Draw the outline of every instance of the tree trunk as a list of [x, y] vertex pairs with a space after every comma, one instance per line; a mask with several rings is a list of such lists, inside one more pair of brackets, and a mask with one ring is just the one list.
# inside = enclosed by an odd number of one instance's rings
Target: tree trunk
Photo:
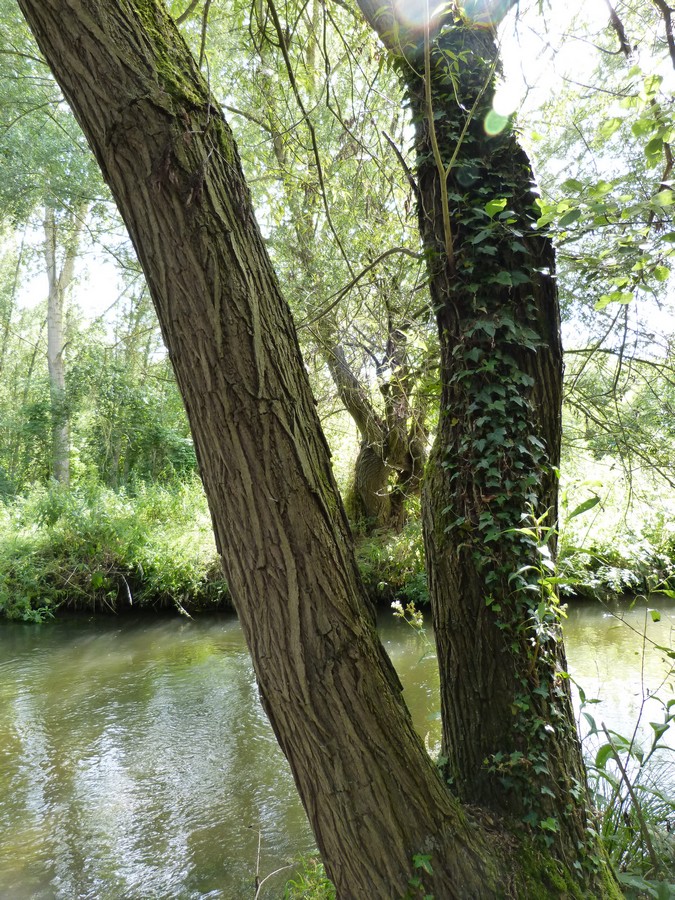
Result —
[[288, 309], [282, 299], [252, 212], [233, 139], [162, 3], [141, 0], [21, 0], [22, 9], [91, 142], [141, 259], [189, 416], [225, 572], [253, 658], [262, 700], [291, 767], [326, 865], [341, 897], [390, 897], [405, 894], [418, 852], [433, 857], [433, 875], [426, 876], [433, 891], [443, 897], [496, 897], [496, 857], [482, 832], [469, 826], [426, 753], [400, 695], [400, 686], [378, 638], [354, 560], [348, 524], [340, 502]]
[[442, 745], [448, 774], [459, 798], [524, 820], [565, 865], [596, 853], [589, 831], [586, 779], [572, 708], [556, 589], [547, 579], [555, 555], [563, 367], [554, 252], [550, 239], [538, 232], [532, 169], [508, 122], [493, 113], [494, 80], [499, 61], [494, 28], [474, 25], [464, 11], [455, 10], [427, 25], [422, 40], [393, 27], [395, 8], [360, 0], [361, 9], [397, 58], [411, 103], [416, 135], [419, 224], [428, 262], [432, 305], [436, 311], [440, 342], [442, 394], [438, 430], [423, 488], [423, 517], [428, 576], [441, 683]]
[[[389, 898], [420, 893], [408, 881], [419, 873], [422, 891], [442, 898], [525, 897], [533, 883], [540, 895], [561, 896], [561, 889], [545, 879], [545, 864], [527, 884], [518, 847], [472, 821], [447, 790], [413, 728], [394, 671], [379, 642], [355, 564], [348, 525], [337, 491], [287, 306], [283, 302], [250, 206], [233, 139], [162, 3], [151, 0], [20, 0], [20, 5], [91, 142], [140, 256], [190, 419], [220, 553], [252, 657], [263, 703], [289, 762], [329, 873], [341, 898]], [[417, 868], [415, 856], [431, 857], [431, 873]]]
[[44, 220], [44, 252], [48, 282], [48, 311], [47, 315], [48, 343], [47, 355], [50, 390], [51, 414], [52, 477], [60, 483], [68, 486], [70, 478], [70, 427], [66, 393], [65, 336], [64, 313], [65, 298], [74, 278], [74, 265], [82, 219], [77, 211], [64, 229], [63, 259], [60, 271], [57, 258], [58, 232], [54, 207], [46, 206]]
[[[540, 583], [550, 572], [544, 565], [554, 552], [561, 422], [562, 358], [553, 248], [549, 239], [537, 233], [531, 166], [506, 121], [498, 134], [489, 134], [497, 50], [493, 32], [456, 24], [438, 37], [429, 55], [431, 91], [426, 93], [424, 81], [408, 79], [416, 119], [421, 229], [430, 260], [432, 300], [437, 313], [441, 350], [442, 391], [439, 427], [424, 495], [424, 521], [431, 594], [441, 674], [444, 751], [461, 798], [513, 812], [537, 827], [553, 816], [559, 823], [558, 846], [572, 856], [585, 833], [585, 779], [571, 706], [555, 590]], [[453, 207], [451, 233], [445, 230], [438, 164], [427, 123], [431, 100], [438, 146], [444, 147], [442, 167], [451, 165], [446, 187]], [[447, 59], [470, 59], [448, 83]], [[575, 815], [562, 813], [576, 792]]]
[[405, 523], [405, 501], [407, 497], [419, 496], [427, 450], [426, 407], [411, 403], [412, 381], [404, 352], [405, 334], [390, 327], [385, 360], [392, 373], [388, 382], [382, 382], [380, 388], [384, 402], [383, 415], [378, 412], [368, 392], [347, 361], [344, 350], [337, 339], [338, 327], [333, 317], [327, 314], [319, 322], [317, 328], [324, 356], [340, 399], [359, 430], [361, 445], [355, 464], [353, 478], [348, 497], [347, 506], [351, 518], [362, 523], [368, 532], [377, 529], [400, 530]]

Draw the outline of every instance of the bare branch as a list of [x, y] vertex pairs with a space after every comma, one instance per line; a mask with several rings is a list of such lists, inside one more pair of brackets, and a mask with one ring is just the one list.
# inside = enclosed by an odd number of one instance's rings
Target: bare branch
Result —
[[664, 22], [666, 38], [673, 67], [675, 68], [675, 37], [673, 31], [672, 17], [673, 9], [663, 0], [652, 0], [653, 3], [660, 12]]
[[197, 6], [200, 0], [191, 0], [190, 4], [182, 14], [175, 18], [175, 23], [178, 25], [182, 24], [191, 14]]
[[610, 14], [610, 25], [616, 33], [619, 40], [620, 49], [628, 59], [632, 54], [632, 48], [628, 40], [624, 26], [616, 11], [609, 0], [605, 0], [607, 6]]

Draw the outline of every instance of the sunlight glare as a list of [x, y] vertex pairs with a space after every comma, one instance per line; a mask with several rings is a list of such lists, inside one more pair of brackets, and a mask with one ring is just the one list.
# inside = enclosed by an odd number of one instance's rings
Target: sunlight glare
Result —
[[464, 0], [462, 7], [464, 15], [475, 24], [488, 26], [497, 25], [502, 21], [513, 5], [512, 0]]
[[447, 8], [447, 3], [443, 2], [439, 4], [436, 0], [393, 0], [393, 5], [397, 20], [408, 26], [408, 28], [421, 31], [424, 27], [428, 17], [430, 21], [437, 15], [442, 12]]

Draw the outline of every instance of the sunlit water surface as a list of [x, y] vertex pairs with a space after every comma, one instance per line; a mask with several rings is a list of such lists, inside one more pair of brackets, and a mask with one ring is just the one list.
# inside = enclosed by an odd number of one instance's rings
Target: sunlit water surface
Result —
[[[5, 622], [0, 627], [0, 897], [4, 900], [131, 900], [253, 897], [256, 870], [262, 878], [312, 848], [314, 843], [288, 769], [260, 705], [250, 662], [235, 618], [197, 619], [69, 619], [35, 627]], [[660, 685], [667, 668], [661, 653], [642, 653], [644, 628], [651, 639], [669, 645], [675, 621], [675, 604], [660, 600], [661, 622], [653, 623], [644, 606], [622, 613], [632, 627], [622, 624], [597, 603], [572, 607], [566, 627], [570, 671], [589, 696], [605, 701], [589, 709], [596, 718], [622, 733], [629, 732], [648, 692]], [[386, 616], [382, 622], [382, 637], [401, 677], [415, 722], [432, 750], [439, 741], [437, 668], [429, 649], [409, 627]], [[292, 870], [286, 869], [266, 882], [260, 897], [279, 897]]]

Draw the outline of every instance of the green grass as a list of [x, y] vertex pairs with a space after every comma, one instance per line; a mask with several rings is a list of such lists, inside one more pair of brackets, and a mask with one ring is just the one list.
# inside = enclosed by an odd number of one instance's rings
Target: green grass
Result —
[[284, 900], [335, 900], [336, 895], [334, 886], [327, 877], [322, 862], [318, 856], [310, 856], [300, 859], [300, 869], [295, 876], [286, 883], [284, 894]]
[[0, 506], [0, 613], [9, 618], [38, 622], [60, 609], [116, 610], [130, 606], [141, 609], [169, 607], [190, 609], [219, 606], [227, 602], [227, 591], [220, 572], [207, 509], [200, 483], [196, 480], [169, 487], [141, 487], [133, 497], [97, 486], [67, 490], [55, 485], [49, 488], [36, 487], [26, 496]]

